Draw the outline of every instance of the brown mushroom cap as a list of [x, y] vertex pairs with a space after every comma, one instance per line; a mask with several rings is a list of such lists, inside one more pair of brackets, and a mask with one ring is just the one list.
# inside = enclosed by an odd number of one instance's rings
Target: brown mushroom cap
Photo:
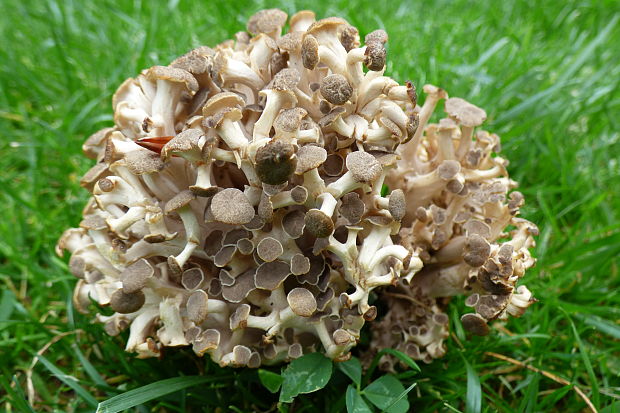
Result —
[[385, 66], [386, 62], [386, 50], [384, 46], [379, 42], [372, 42], [367, 44], [365, 55], [365, 59], [364, 63], [368, 69], [374, 71], [378, 71], [382, 70]]
[[365, 205], [356, 192], [351, 192], [341, 197], [342, 203], [339, 208], [339, 211], [342, 216], [348, 220], [351, 225], [356, 224], [360, 221], [362, 217], [365, 212]]
[[209, 59], [208, 57], [212, 56], [216, 53], [212, 49], [206, 46], [199, 47], [201, 48], [194, 49], [172, 61], [169, 66], [182, 69], [194, 75], [200, 75], [206, 72], [210, 69]]
[[295, 154], [295, 149], [292, 144], [277, 140], [269, 142], [257, 150], [255, 159], [256, 165], [256, 171], [262, 182], [271, 185], [278, 185], [287, 182], [295, 170], [297, 161]]
[[297, 86], [300, 80], [300, 76], [299, 72], [295, 69], [287, 68], [283, 69], [275, 75], [272, 82], [271, 89], [282, 91], [290, 91], [294, 90]]
[[204, 279], [204, 273], [202, 269], [198, 267], [193, 267], [195, 268], [190, 268], [184, 271], [181, 278], [181, 283], [185, 289], [191, 291], [197, 288], [203, 283]]
[[282, 110], [276, 118], [274, 122], [274, 128], [276, 131], [280, 130], [280, 131], [292, 133], [298, 131], [300, 128], [302, 119], [307, 115], [307, 111], [305, 109], [298, 107]]
[[112, 294], [110, 298], [110, 305], [113, 310], [119, 313], [123, 314], [127, 314], [132, 313], [137, 311], [144, 305], [145, 301], [145, 297], [144, 293], [140, 290], [132, 293], [125, 293], [121, 288]]
[[102, 178], [97, 181], [97, 185], [102, 192], [111, 192], [115, 187], [115, 182], [107, 178]]
[[348, 53], [351, 50], [360, 46], [360, 42], [359, 33], [358, 29], [353, 26], [349, 25], [343, 29], [340, 35], [340, 41], [343, 46]]
[[378, 29], [371, 32], [366, 35], [364, 40], [366, 44], [374, 42], [378, 42], [381, 44], [385, 44], [388, 40], [388, 35], [386, 31], [382, 29]]
[[165, 165], [157, 153], [147, 150], [140, 149], [125, 153], [124, 158], [126, 165], [132, 174], [138, 175], [155, 173], [161, 171]]
[[86, 156], [91, 159], [96, 159], [99, 155], [100, 151], [95, 148], [103, 147], [105, 139], [116, 129], [109, 127], [100, 130], [89, 136], [82, 146], [83, 151]]
[[276, 260], [283, 252], [283, 247], [281, 242], [274, 238], [270, 237], [265, 237], [259, 242], [256, 250], [258, 255], [263, 261], [267, 262], [271, 262]]
[[320, 119], [318, 123], [320, 127], [324, 128], [329, 126], [334, 122], [346, 112], [346, 109], [342, 106], [338, 106], [333, 108], [330, 112]]
[[449, 180], [455, 177], [460, 171], [461, 166], [459, 162], [454, 160], [444, 160], [437, 168], [437, 173], [440, 178], [444, 180]]
[[353, 89], [345, 77], [339, 74], [332, 74], [322, 78], [320, 89], [321, 95], [330, 103], [336, 105], [343, 105], [350, 99], [353, 93]]
[[286, 23], [288, 16], [285, 12], [279, 9], [274, 8], [270, 9], [261, 10], [251, 16], [247, 24], [247, 31], [255, 35], [262, 33], [269, 34], [278, 33]]
[[290, 291], [287, 296], [287, 300], [290, 306], [294, 313], [300, 316], [305, 317], [310, 317], [316, 311], [317, 307], [317, 303], [315, 298], [313, 294], [308, 290], [304, 288], [297, 287]]
[[305, 226], [304, 219], [304, 213], [300, 210], [292, 210], [286, 214], [283, 218], [282, 222], [283, 228], [287, 235], [294, 239], [299, 238], [302, 234]]
[[487, 116], [486, 112], [482, 109], [472, 104], [461, 98], [450, 98], [445, 101], [445, 112], [454, 120], [464, 126], [471, 127], [479, 126], [486, 120]]
[[327, 151], [323, 148], [319, 146], [311, 145], [305, 145], [298, 149], [297, 156], [297, 163], [295, 173], [299, 175], [318, 167], [326, 161], [327, 157]]
[[301, 357], [303, 354], [303, 349], [300, 343], [294, 343], [289, 346], [287, 354], [289, 358], [294, 359]]
[[222, 296], [227, 300], [233, 303], [237, 303], [245, 299], [250, 292], [256, 288], [255, 279], [254, 281], [256, 270], [254, 269], [250, 269], [235, 278], [233, 285], [221, 285], [222, 292]]
[[94, 185], [98, 180], [103, 178], [110, 173], [108, 166], [105, 162], [101, 162], [96, 164], [85, 173], [80, 180], [80, 185], [88, 190], [92, 192]]
[[206, 292], [202, 290], [197, 290], [192, 293], [188, 299], [186, 305], [188, 317], [190, 320], [197, 324], [201, 323], [207, 318], [208, 314], [208, 296]]
[[214, 116], [219, 112], [227, 108], [231, 108], [238, 107], [240, 108], [245, 107], [245, 102], [243, 98], [236, 93], [228, 92], [221, 92], [211, 97], [208, 100], [203, 108], [203, 116], [208, 117]]
[[480, 296], [479, 300], [475, 306], [477, 313], [487, 320], [491, 320], [496, 318], [506, 307], [510, 301], [510, 294], [500, 295], [492, 294], [494, 295], [486, 295]]
[[310, 209], [305, 215], [304, 222], [306, 230], [311, 234], [318, 238], [326, 237], [332, 234], [334, 230], [334, 224], [331, 218], [323, 212], [318, 209]]
[[80, 222], [79, 227], [89, 230], [103, 230], [107, 228], [107, 225], [105, 219], [98, 215], [91, 215], [84, 216], [84, 219]]
[[319, 45], [317, 40], [313, 35], [307, 34], [303, 37], [302, 44], [301, 53], [303, 66], [308, 69], [312, 70], [316, 67], [319, 62], [319, 56], [318, 51]]
[[166, 203], [164, 210], [166, 214], [168, 214], [173, 211], [177, 210], [188, 205], [191, 201], [195, 199], [195, 195], [189, 190], [185, 190], [180, 192]]
[[291, 258], [290, 266], [292, 275], [302, 275], [308, 273], [310, 270], [310, 260], [302, 254], [298, 253]]
[[351, 172], [355, 180], [359, 182], [368, 183], [377, 179], [382, 172], [381, 166], [374, 156], [366, 152], [360, 151], [356, 151], [348, 154], [346, 160], [347, 169]]
[[232, 331], [238, 329], [247, 328], [247, 320], [250, 313], [251, 309], [250, 305], [246, 304], [241, 304], [234, 312], [229, 319], [229, 326]]
[[406, 199], [404, 193], [401, 189], [396, 189], [391, 192], [388, 203], [388, 209], [391, 215], [394, 220], [399, 221], [405, 216], [406, 212]]
[[237, 225], [241, 224], [245, 224], [251, 221], [255, 214], [254, 209], [243, 192], [235, 188], [227, 188], [214, 195], [210, 206], [214, 219], [220, 222]]
[[166, 80], [172, 82], [184, 84], [187, 90], [193, 92], [197, 91], [199, 87], [197, 80], [194, 76], [185, 70], [179, 68], [166, 66], [152, 66], [146, 73], [146, 78], [151, 81], [162, 80]]
[[190, 128], [179, 133], [164, 145], [161, 151], [161, 156], [165, 159], [169, 158], [172, 153], [181, 153], [194, 150], [198, 150], [198, 145], [199, 139], [205, 134], [202, 130], [194, 128]]
[[267, 262], [260, 265], [256, 272], [255, 279], [255, 284], [257, 288], [268, 290], [275, 290], [290, 274], [289, 264], [282, 261], [275, 261], [271, 262]]
[[464, 252], [463, 258], [465, 262], [469, 265], [473, 267], [477, 267], [481, 266], [485, 263], [488, 258], [490, 254], [490, 244], [481, 236], [477, 234], [473, 234], [467, 237]]
[[282, 50], [288, 52], [299, 53], [301, 49], [302, 40], [303, 36], [303, 32], [290, 32], [279, 38], [276, 42], [278, 47]]
[[146, 259], [141, 259], [136, 262], [126, 267], [122, 272], [120, 276], [123, 285], [122, 290], [126, 293], [134, 293], [142, 289], [146, 284], [147, 279], [154, 274], [154, 269]]
[[461, 318], [461, 322], [465, 330], [469, 331], [471, 333], [476, 335], [483, 336], [488, 335], [489, 329], [486, 320], [478, 314], [474, 313], [466, 313]]

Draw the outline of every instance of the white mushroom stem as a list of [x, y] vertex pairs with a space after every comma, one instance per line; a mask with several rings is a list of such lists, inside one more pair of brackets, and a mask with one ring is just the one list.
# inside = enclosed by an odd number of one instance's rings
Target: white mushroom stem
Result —
[[110, 218], [106, 219], [106, 221], [111, 230], [119, 235], [120, 238], [126, 239], [129, 237], [125, 232], [129, 227], [138, 221], [144, 218], [145, 213], [146, 209], [140, 206], [132, 206], [122, 217], [116, 218]]
[[336, 198], [340, 198], [344, 195], [350, 192], [367, 185], [361, 182], [359, 182], [354, 178], [352, 173], [348, 171], [336, 181], [332, 183], [327, 186], [327, 191], [332, 194]]
[[183, 323], [180, 312], [180, 303], [179, 296], [172, 298], [166, 298], [159, 304], [159, 314], [163, 327], [158, 332], [158, 336], [161, 342], [167, 346], [181, 346], [189, 344], [185, 338], [184, 334]]
[[386, 93], [391, 87], [398, 86], [398, 83], [388, 77], [380, 76], [381, 72], [370, 71], [365, 76], [359, 87], [357, 107], [358, 111], [363, 110], [367, 104], [377, 98], [381, 95]]
[[198, 246], [200, 242], [200, 227], [196, 217], [190, 206], [184, 206], [177, 211], [183, 222], [184, 227], [185, 227], [187, 243], [183, 250], [179, 255], [175, 257], [181, 269], [193, 252]]
[[329, 193], [325, 192], [317, 198], [321, 203], [320, 211], [324, 213], [326, 216], [330, 217], [333, 215], [338, 202], [338, 200], [334, 198], [334, 196]]
[[238, 121], [233, 121], [225, 117], [222, 121], [220, 125], [216, 129], [219, 135], [232, 150], [240, 149], [245, 147], [248, 143], [248, 139], [245, 135], [241, 126]]
[[299, 130], [297, 136], [297, 143], [317, 143], [320, 138], [320, 130], [316, 127], [312, 127], [314, 128], [303, 130]]
[[157, 127], [159, 136], [173, 136], [176, 134], [174, 126], [175, 126], [175, 121], [174, 119], [176, 107], [180, 98], [183, 89], [181, 85], [176, 83], [161, 79], [156, 80], [157, 88], [155, 97], [152, 103], [152, 108], [153, 118], [160, 118], [163, 123], [163, 127]]
[[454, 129], [448, 128], [449, 129], [440, 128], [437, 135], [437, 141], [439, 148], [438, 161], [445, 160], [451, 160], [455, 159], [454, 145], [453, 142]]
[[159, 315], [159, 308], [154, 306], [150, 306], [147, 308], [143, 308], [138, 316], [133, 321], [131, 324], [129, 337], [126, 345], [125, 350], [129, 352], [133, 352], [137, 350], [138, 346], [146, 342], [146, 338], [152, 334], [151, 330], [156, 319]]
[[162, 235], [167, 240], [174, 238], [178, 233], [170, 233], [167, 228], [164, 219], [164, 215], [162, 210], [158, 207], [150, 207], [146, 210], [148, 211], [145, 215], [145, 222], [147, 223], [150, 233], [154, 235]]
[[406, 258], [409, 253], [407, 249], [400, 245], [387, 245], [378, 250], [374, 255], [368, 265], [369, 265], [368, 269], [372, 270], [382, 262], [389, 257], [394, 257], [402, 262]]
[[389, 139], [391, 140], [392, 134], [390, 130], [382, 126], [378, 128], [369, 128], [366, 133], [366, 137], [365, 141], [369, 143], [374, 143], [374, 144], [378, 143], [383, 142]]
[[447, 93], [441, 89], [431, 85], [424, 85], [424, 91], [428, 93], [426, 99], [419, 113], [419, 123], [416, 131], [412, 139], [407, 145], [403, 145], [401, 151], [401, 157], [404, 159], [411, 159], [413, 166], [417, 169], [418, 158], [417, 153], [424, 130], [439, 100], [447, 97]]
[[210, 162], [208, 163], [198, 163], [196, 166], [197, 176], [195, 185], [196, 187], [205, 189], [213, 187], [211, 175], [212, 171], [212, 163]]
[[354, 127], [348, 123], [340, 116], [339, 116], [333, 121], [332, 126], [333, 130], [337, 132], [341, 135], [347, 137], [351, 137], [354, 131]]
[[319, 173], [317, 168], [315, 168], [309, 171], [308, 171], [303, 174], [303, 185], [308, 191], [308, 198], [306, 201], [306, 206], [313, 207], [315, 200], [319, 195], [325, 191], [325, 183]]
[[260, 34], [251, 40], [252, 49], [249, 54], [250, 64], [252, 70], [260, 75], [262, 79], [266, 84], [269, 80], [270, 74], [268, 70], [270, 59], [274, 52], [274, 50], [270, 44], [274, 44], [272, 40], [265, 34]]
[[271, 328], [279, 322], [278, 311], [274, 310], [267, 316], [259, 316], [249, 315], [247, 321], [247, 327], [252, 328], [257, 328], [266, 331]]
[[[320, 44], [318, 48], [319, 61], [327, 66], [333, 73], [342, 75], [348, 77], [347, 69], [343, 61], [343, 59], [338, 56], [329, 48]], [[342, 50], [344, 51], [344, 47]]]
[[458, 148], [456, 154], [456, 158], [460, 160], [468, 153], [471, 146], [474, 127], [470, 126], [461, 125], [461, 134]]
[[386, 241], [390, 234], [391, 230], [390, 226], [383, 226], [373, 225], [371, 231], [366, 238], [364, 238], [359, 254], [359, 265], [366, 270], [370, 270], [374, 267], [373, 263], [375, 255], [381, 247]]
[[255, 72], [246, 64], [239, 60], [225, 56], [226, 64], [224, 69], [220, 73], [224, 84], [230, 85], [236, 83], [244, 84], [254, 91], [261, 90], [264, 85], [264, 82], [259, 75]]
[[274, 121], [281, 109], [290, 108], [297, 104], [297, 99], [294, 94], [288, 91], [283, 91], [271, 89], [260, 91], [260, 95], [266, 97], [265, 107], [260, 117], [254, 126], [253, 139], [255, 141], [262, 138], [268, 138]]
[[346, 62], [347, 66], [347, 79], [355, 89], [362, 81], [364, 76], [363, 67], [363, 63], [366, 57], [365, 55], [366, 47], [367, 46], [356, 48], [350, 50], [347, 54]]

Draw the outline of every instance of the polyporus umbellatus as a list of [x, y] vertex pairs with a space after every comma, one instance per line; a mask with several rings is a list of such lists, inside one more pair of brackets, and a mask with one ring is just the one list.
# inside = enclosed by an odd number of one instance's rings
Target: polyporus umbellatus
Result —
[[[362, 47], [358, 30], [342, 19], [333, 17], [316, 21], [313, 12], [301, 11], [289, 19], [289, 33], [281, 35], [288, 15], [274, 8], [252, 15], [246, 31], [212, 49], [202, 45], [164, 66], [155, 66], [124, 82], [113, 96], [114, 126], [95, 133], [83, 144], [85, 154], [98, 161], [80, 183], [92, 193], [79, 228], [67, 230], [58, 243], [58, 252], [71, 251], [70, 270], [79, 280], [73, 297], [77, 308], [86, 313], [91, 302], [112, 309], [113, 315], [96, 315], [111, 336], [129, 328], [126, 350], [145, 358], [159, 355], [164, 347], [190, 345], [198, 355], [207, 354], [220, 365], [256, 367], [295, 358], [317, 350], [336, 360], [347, 360], [365, 322], [375, 320], [371, 349], [387, 346], [403, 350], [413, 358], [428, 361], [443, 354], [448, 321], [439, 298], [469, 293], [468, 304], [476, 310], [462, 317], [464, 328], [479, 335], [488, 332], [487, 321], [521, 314], [533, 300], [527, 288], [515, 285], [534, 261], [529, 252], [537, 227], [516, 216], [524, 200], [506, 171], [497, 136], [477, 129], [487, 117], [484, 111], [459, 98], [448, 98], [446, 91], [427, 84], [424, 106], [418, 106], [416, 90], [411, 81], [401, 85], [385, 75], [387, 33], [381, 29], [368, 34]], [[447, 117], [434, 124], [427, 123], [441, 99]], [[383, 314], [371, 303], [375, 292], [382, 302]]]

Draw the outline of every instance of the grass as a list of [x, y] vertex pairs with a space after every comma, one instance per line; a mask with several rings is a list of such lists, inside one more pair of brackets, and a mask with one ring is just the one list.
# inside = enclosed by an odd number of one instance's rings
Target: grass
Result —
[[[71, 292], [76, 280], [69, 274], [65, 261], [54, 256], [53, 246], [64, 229], [76, 225], [88, 194], [77, 183], [91, 163], [80, 154], [81, 142], [91, 133], [111, 123], [111, 94], [124, 79], [153, 64], [165, 64], [188, 49], [202, 44], [213, 45], [244, 29], [244, 21], [257, 9], [277, 6], [289, 12], [312, 7], [319, 16], [340, 15], [366, 33], [381, 26], [390, 32], [388, 74], [401, 81], [410, 79], [419, 86], [431, 82], [488, 110], [488, 128], [502, 136], [504, 156], [510, 159], [509, 173], [519, 182], [528, 202], [521, 214], [539, 225], [538, 264], [523, 280], [540, 301], [522, 317], [497, 326], [489, 337], [467, 339], [458, 325], [458, 309], [463, 307], [462, 299], [453, 300], [448, 356], [423, 367], [420, 374], [401, 373], [403, 385], [418, 384], [407, 396], [415, 411], [580, 411], [588, 406], [575, 390], [577, 385], [596, 409], [606, 412], [620, 411], [620, 305], [618, 263], [620, 252], [620, 52], [620, 4], [614, 1], [545, 1], [475, 2], [466, 0], [409, 3], [338, 0], [317, 5], [308, 1], [271, 2], [229, 1], [179, 2], [46, 0], [41, 2], [4, 0], [0, 21], [0, 249], [0, 390], [0, 410], [30, 411], [24, 397], [31, 393], [34, 411], [93, 411], [93, 404], [142, 385], [182, 375], [208, 375], [219, 379], [182, 390], [141, 406], [137, 411], [246, 411], [271, 409], [278, 400], [262, 387], [255, 371], [223, 370], [182, 350], [170, 350], [163, 360], [135, 360], [122, 351], [123, 338], [112, 338], [71, 307]], [[343, 411], [349, 378], [338, 370], [323, 391], [298, 397], [290, 411]], [[530, 366], [526, 369], [488, 354], [489, 351]], [[37, 351], [43, 355], [32, 368]]]

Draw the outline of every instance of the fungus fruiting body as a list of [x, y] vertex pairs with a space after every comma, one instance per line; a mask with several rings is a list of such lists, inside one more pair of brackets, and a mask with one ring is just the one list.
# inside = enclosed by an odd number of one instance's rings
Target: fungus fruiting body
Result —
[[[113, 96], [114, 126], [95, 133], [83, 146], [85, 154], [98, 161], [80, 182], [92, 194], [79, 227], [64, 232], [57, 249], [71, 252], [70, 271], [79, 278], [74, 295], [75, 307], [86, 313], [94, 306], [110, 307], [113, 314], [95, 316], [112, 336], [129, 329], [126, 349], [142, 357], [158, 356], [166, 346], [186, 346], [224, 366], [257, 366], [290, 360], [317, 350], [336, 360], [347, 360], [366, 322], [372, 325], [371, 352], [384, 347], [398, 348], [417, 360], [430, 361], [445, 354], [443, 340], [448, 336], [447, 297], [465, 294], [472, 312], [462, 315], [463, 328], [474, 334], [487, 334], [489, 321], [520, 315], [534, 300], [528, 289], [517, 282], [535, 262], [529, 252], [538, 229], [517, 215], [524, 199], [506, 172], [507, 161], [499, 155], [499, 136], [479, 129], [487, 114], [481, 109], [434, 86], [424, 85], [425, 101], [420, 105], [412, 82], [401, 85], [385, 75], [387, 33], [380, 29], [367, 35], [362, 46], [358, 30], [340, 18], [315, 19], [313, 12], [303, 11], [291, 16], [288, 33], [281, 33], [288, 15], [274, 8], [252, 15], [246, 31], [213, 48], [199, 47], [174, 60], [169, 66], [155, 66], [124, 82]], [[434, 124], [428, 120], [443, 105], [445, 116]], [[391, 368], [391, 360], [385, 358], [383, 367]]]

